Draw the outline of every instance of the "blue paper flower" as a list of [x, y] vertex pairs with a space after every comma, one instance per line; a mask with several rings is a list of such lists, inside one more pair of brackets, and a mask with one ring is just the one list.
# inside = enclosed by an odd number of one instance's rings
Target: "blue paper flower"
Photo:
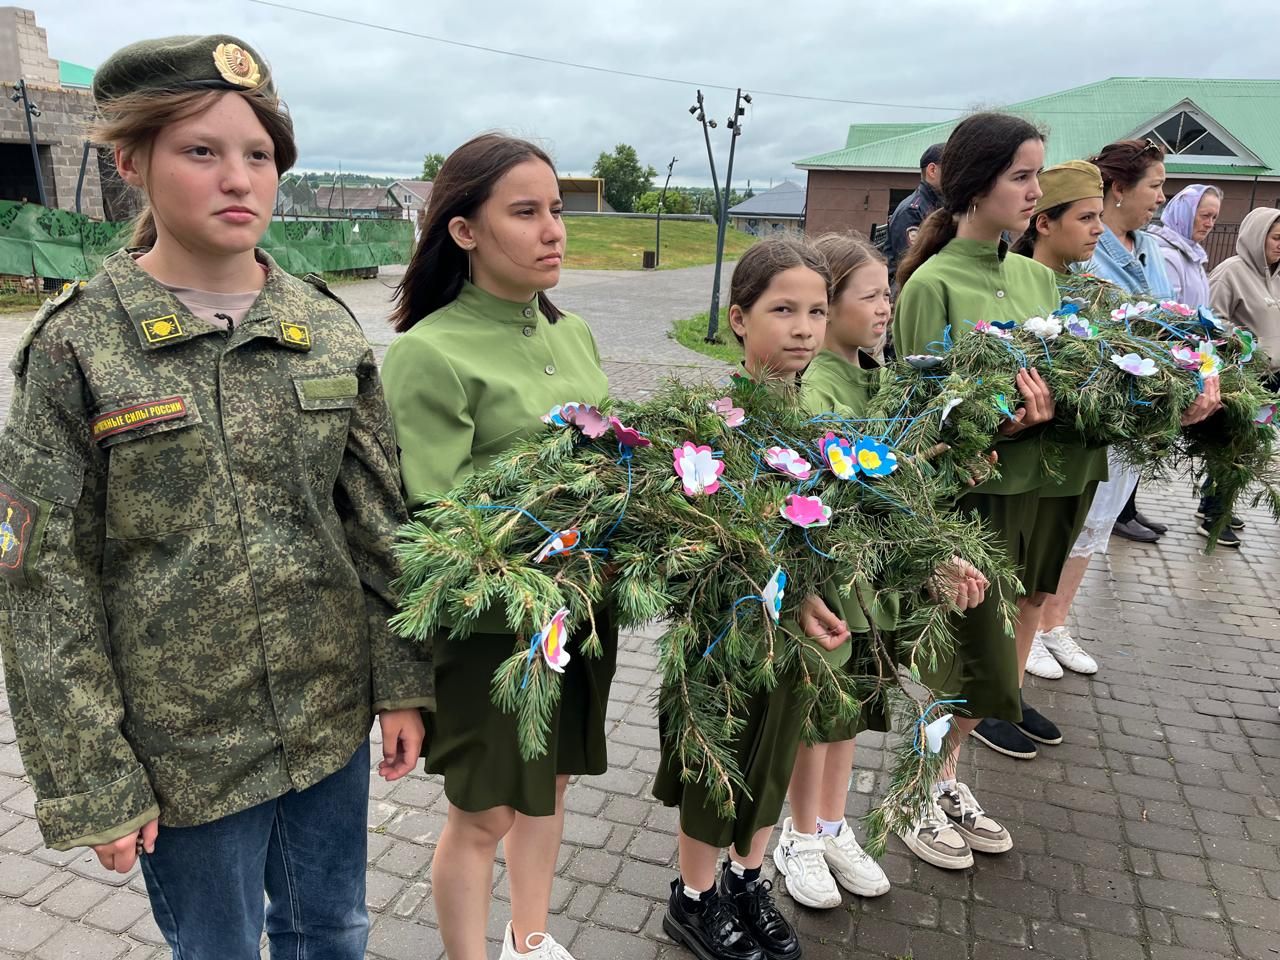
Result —
[[862, 437], [855, 443], [854, 452], [858, 469], [867, 476], [882, 476], [887, 475], [895, 471], [897, 467], [897, 457], [888, 445], [884, 444], [869, 437]]

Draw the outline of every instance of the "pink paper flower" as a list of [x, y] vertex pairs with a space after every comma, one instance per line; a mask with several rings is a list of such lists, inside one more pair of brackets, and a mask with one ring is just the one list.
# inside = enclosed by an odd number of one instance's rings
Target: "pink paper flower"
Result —
[[1184, 317], [1189, 317], [1195, 315], [1196, 311], [1192, 308], [1176, 301], [1169, 300], [1160, 303], [1160, 307], [1165, 310]]
[[810, 479], [812, 472], [812, 464], [798, 453], [790, 448], [774, 446], [766, 449], [764, 459], [768, 466], [794, 479], [802, 481]]
[[979, 320], [974, 325], [975, 332], [981, 333], [998, 337], [1002, 339], [1011, 339], [1011, 335], [1010, 331], [990, 322], [983, 320]]
[[1254, 422], [1263, 425], [1269, 425], [1274, 422], [1277, 414], [1278, 405], [1275, 403], [1268, 403], [1261, 406], [1254, 418]]
[[731, 397], [723, 397], [713, 402], [708, 405], [712, 412], [719, 414], [724, 420], [728, 427], [733, 428], [740, 426], [745, 422], [745, 414], [743, 409], [734, 406]]
[[686, 442], [673, 450], [673, 463], [676, 474], [681, 477], [686, 495], [714, 494], [720, 488], [719, 477], [726, 467], [723, 461], [714, 459], [712, 447]]
[[1110, 359], [1116, 366], [1135, 377], [1142, 377], [1155, 375], [1157, 369], [1155, 361], [1150, 358], [1144, 358], [1135, 353], [1129, 353], [1123, 356], [1113, 353]]
[[608, 420], [616, 439], [624, 446], [632, 448], [639, 447], [646, 447], [651, 445], [651, 441], [636, 430], [625, 425], [616, 417], [610, 416]]
[[787, 496], [782, 514], [792, 523], [803, 528], [807, 528], [828, 525], [832, 514], [832, 509], [824, 505], [819, 497], [808, 497], [792, 494]]

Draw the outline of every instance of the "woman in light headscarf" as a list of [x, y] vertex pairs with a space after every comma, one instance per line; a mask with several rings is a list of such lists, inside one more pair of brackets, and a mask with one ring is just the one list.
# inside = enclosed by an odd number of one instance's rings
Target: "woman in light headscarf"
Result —
[[1175, 299], [1194, 307], [1210, 305], [1209, 280], [1205, 267], [1209, 256], [1201, 245], [1214, 228], [1220, 213], [1222, 192], [1212, 185], [1192, 184], [1181, 191], [1170, 200], [1162, 213], [1160, 222], [1148, 228], [1158, 241], [1168, 277], [1174, 289]]

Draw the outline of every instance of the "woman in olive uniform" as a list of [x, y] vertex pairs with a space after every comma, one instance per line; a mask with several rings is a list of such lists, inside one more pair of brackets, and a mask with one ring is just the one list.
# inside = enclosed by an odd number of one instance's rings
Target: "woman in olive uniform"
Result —
[[[599, 403], [608, 392], [593, 336], [583, 319], [556, 309], [545, 292], [558, 283], [566, 239], [557, 176], [549, 156], [529, 142], [498, 135], [483, 135], [451, 152], [435, 181], [423, 233], [400, 288], [392, 322], [403, 334], [388, 350], [384, 365], [385, 387], [399, 443], [404, 484], [411, 507], [439, 497], [520, 440], [546, 428], [542, 418], [553, 406], [571, 401]], [[432, 863], [433, 894], [445, 949], [451, 960], [482, 960], [497, 843], [503, 842], [513, 913], [504, 935], [503, 958], [525, 955], [560, 960], [568, 954], [547, 932], [547, 914], [564, 819], [563, 794], [570, 776], [606, 771], [605, 712], [616, 661], [617, 632], [597, 621], [604, 647], [601, 658], [573, 656], [562, 679], [561, 700], [552, 719], [548, 754], [531, 762], [520, 759], [515, 716], [492, 706], [489, 692], [495, 670], [512, 652], [515, 640], [498, 608], [481, 613], [474, 632], [465, 639], [440, 638], [434, 649], [438, 708], [429, 718], [427, 771], [443, 774], [450, 811]]]
[[6, 565], [0, 637], [15, 726], [45, 842], [58, 850], [88, 844], [105, 867], [125, 874], [140, 858], [156, 921], [176, 957], [257, 959], [264, 919], [273, 954], [356, 960], [366, 953], [365, 873], [370, 721], [378, 712], [384, 741], [381, 773], [392, 780], [413, 769], [424, 734], [419, 708], [432, 704], [429, 652], [391, 634], [394, 532], [406, 518], [390, 425], [372, 352], [353, 316], [321, 285], [292, 279], [255, 245], [268, 229], [279, 175], [297, 158], [291, 127], [260, 55], [234, 36], [172, 37], [135, 44], [108, 58], [93, 80], [102, 123], [94, 139], [113, 144], [119, 174], [148, 197], [130, 252], [114, 253], [88, 284], [70, 286], [38, 314], [17, 352], [14, 400], [0, 443], [0, 499], [16, 509], [16, 558]]

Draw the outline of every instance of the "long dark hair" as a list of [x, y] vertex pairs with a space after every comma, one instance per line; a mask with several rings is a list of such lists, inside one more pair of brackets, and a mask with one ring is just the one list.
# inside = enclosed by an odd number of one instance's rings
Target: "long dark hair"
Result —
[[900, 289], [918, 268], [956, 236], [958, 218], [966, 213], [976, 198], [990, 191], [999, 175], [1010, 167], [1020, 146], [1028, 140], [1043, 139], [1043, 133], [1034, 125], [1021, 117], [995, 112], [982, 112], [967, 117], [958, 124], [946, 142], [941, 161], [942, 169], [941, 188], [944, 199], [943, 206], [931, 214], [923, 223], [916, 238], [899, 265], [896, 279]]
[[[456, 299], [469, 271], [467, 253], [455, 243], [448, 229], [450, 221], [456, 217], [472, 217], [490, 196], [497, 181], [517, 164], [533, 159], [543, 161], [555, 172], [554, 163], [545, 151], [525, 140], [495, 133], [475, 137], [449, 154], [434, 180], [421, 236], [394, 296], [395, 305], [390, 318], [394, 330], [407, 331], [421, 319]], [[553, 323], [563, 315], [543, 291], [537, 294], [539, 310]]]

